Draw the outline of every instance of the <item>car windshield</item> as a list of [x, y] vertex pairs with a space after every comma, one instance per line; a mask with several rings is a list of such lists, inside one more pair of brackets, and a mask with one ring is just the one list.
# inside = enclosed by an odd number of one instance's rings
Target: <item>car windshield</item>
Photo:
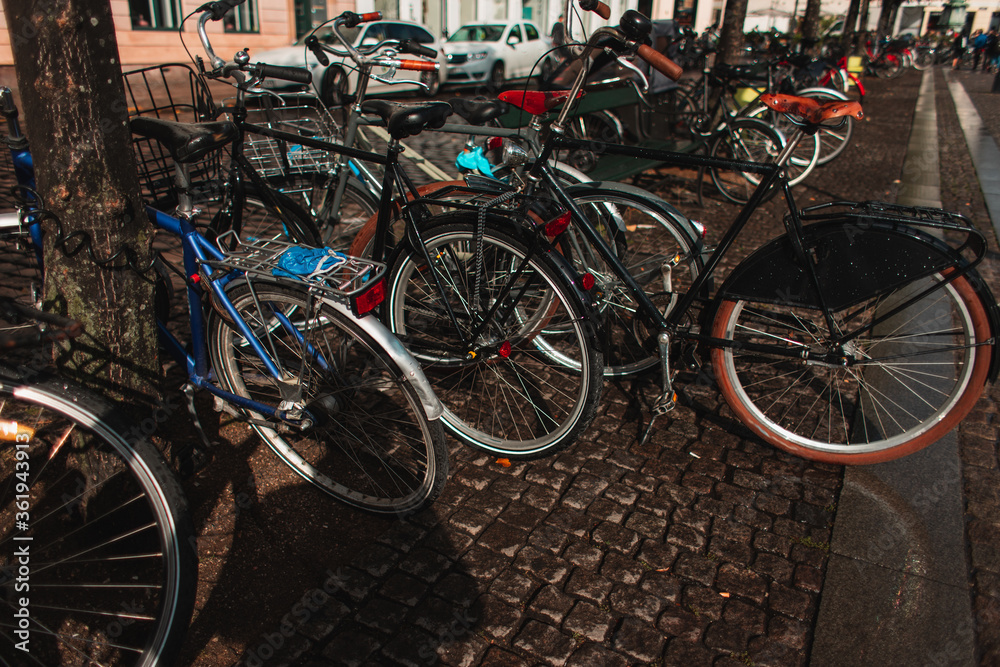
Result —
[[469, 25], [461, 28], [449, 37], [447, 41], [454, 42], [494, 42], [499, 41], [504, 31], [504, 25]]

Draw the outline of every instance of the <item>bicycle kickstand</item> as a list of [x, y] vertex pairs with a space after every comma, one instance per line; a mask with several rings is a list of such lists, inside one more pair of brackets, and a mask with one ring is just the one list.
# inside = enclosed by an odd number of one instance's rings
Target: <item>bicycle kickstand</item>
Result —
[[674, 409], [677, 401], [677, 393], [673, 390], [669, 359], [670, 334], [663, 330], [658, 336], [657, 340], [662, 367], [662, 393], [653, 404], [651, 417], [645, 431], [639, 441], [639, 446], [644, 445], [650, 433], [655, 420], [660, 416]]

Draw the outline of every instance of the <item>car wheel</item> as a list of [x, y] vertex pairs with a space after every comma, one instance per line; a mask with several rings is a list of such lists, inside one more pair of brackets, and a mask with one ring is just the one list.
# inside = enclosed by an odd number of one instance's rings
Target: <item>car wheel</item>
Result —
[[418, 95], [429, 97], [433, 97], [437, 95], [441, 86], [440, 72], [422, 72], [419, 80], [427, 86], [427, 90], [418, 89]]
[[490, 91], [495, 93], [500, 91], [505, 79], [505, 67], [503, 62], [498, 60], [493, 66], [487, 81], [487, 86]]
[[337, 66], [331, 66], [324, 72], [321, 83], [320, 90], [320, 99], [327, 107], [338, 107], [343, 106], [348, 87], [348, 78], [344, 70]]

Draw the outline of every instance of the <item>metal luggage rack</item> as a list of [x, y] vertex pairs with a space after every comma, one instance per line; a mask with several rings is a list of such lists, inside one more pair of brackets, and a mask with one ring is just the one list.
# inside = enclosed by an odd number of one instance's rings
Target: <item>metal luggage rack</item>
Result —
[[[187, 64], [171, 63], [144, 68], [123, 73], [129, 118], [143, 116], [184, 123], [215, 121], [218, 111], [205, 80]], [[133, 136], [133, 145], [143, 196], [153, 203], [172, 196], [174, 191], [174, 164], [169, 152], [155, 139]], [[204, 188], [219, 177], [221, 166], [220, 152], [214, 152], [191, 167], [191, 178], [194, 192]]]
[[[316, 96], [305, 94], [280, 95], [273, 93], [265, 93], [247, 99], [247, 122], [313, 139], [335, 143], [342, 143], [342, 131], [330, 112]], [[328, 173], [334, 169], [339, 157], [336, 153], [308, 147], [268, 137], [247, 133], [243, 152], [257, 171], [265, 178], [285, 177], [305, 173]]]
[[204, 261], [208, 266], [239, 271], [251, 275], [297, 287], [308, 285], [310, 289], [341, 303], [349, 304], [351, 299], [382, 278], [387, 267], [381, 263], [329, 251], [344, 259], [336, 267], [320, 275], [294, 276], [287, 275], [279, 263], [282, 257], [291, 249], [303, 248], [314, 250], [297, 244], [274, 240], [242, 239], [232, 230], [219, 235], [216, 243], [225, 256], [223, 260]]

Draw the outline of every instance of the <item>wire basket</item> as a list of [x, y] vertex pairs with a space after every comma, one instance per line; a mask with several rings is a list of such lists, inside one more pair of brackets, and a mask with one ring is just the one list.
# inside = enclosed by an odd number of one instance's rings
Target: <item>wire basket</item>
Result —
[[[184, 123], [215, 121], [218, 113], [207, 85], [201, 76], [186, 64], [164, 64], [123, 73], [129, 118], [143, 116]], [[154, 205], [175, 199], [174, 163], [170, 153], [155, 139], [133, 136], [133, 145], [143, 196]], [[211, 185], [220, 176], [221, 154], [217, 151], [191, 166], [192, 191], [212, 191]]]
[[[323, 296], [345, 304], [350, 304], [351, 299], [369, 288], [382, 277], [386, 269], [384, 264], [361, 258], [345, 255], [326, 248], [313, 248], [271, 239], [241, 239], [234, 231], [228, 231], [219, 236], [216, 243], [226, 256], [223, 260], [204, 262], [210, 266], [236, 270], [254, 276], [299, 287], [306, 286]], [[337, 258], [325, 270], [301, 274], [289, 273], [289, 268], [282, 260], [291, 252], [298, 251], [325, 253]]]
[[[313, 139], [335, 143], [342, 143], [342, 131], [329, 111], [316, 96], [301, 94], [280, 95], [269, 93], [247, 99], [247, 122]], [[303, 174], [328, 173], [333, 170], [339, 157], [336, 153], [259, 135], [247, 133], [243, 153], [264, 178], [286, 178]]]

